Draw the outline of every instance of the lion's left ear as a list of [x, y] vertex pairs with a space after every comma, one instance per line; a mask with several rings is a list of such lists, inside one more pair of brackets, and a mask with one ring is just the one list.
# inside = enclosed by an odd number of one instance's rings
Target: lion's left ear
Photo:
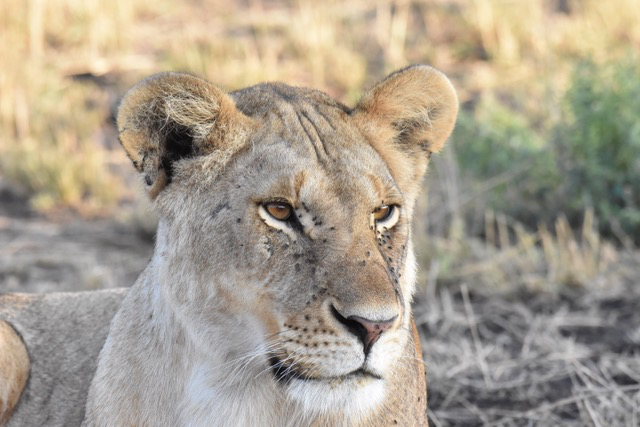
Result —
[[458, 100], [454, 89], [448, 78], [440, 72], [428, 66], [422, 65], [414, 65], [395, 72], [366, 92], [353, 112], [354, 117], [367, 135], [371, 143], [387, 163], [403, 191], [415, 190], [426, 169], [427, 162], [431, 154], [440, 151], [453, 130], [458, 110]]

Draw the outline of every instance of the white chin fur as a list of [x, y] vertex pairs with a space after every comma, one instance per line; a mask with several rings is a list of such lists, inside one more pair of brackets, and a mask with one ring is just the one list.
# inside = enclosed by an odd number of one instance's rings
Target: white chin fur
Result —
[[304, 413], [312, 413], [318, 416], [332, 416], [343, 417], [346, 422], [352, 423], [381, 404], [384, 398], [385, 390], [385, 383], [383, 379], [365, 378], [356, 378], [347, 380], [317, 381], [294, 380], [287, 385], [287, 394], [302, 407]]

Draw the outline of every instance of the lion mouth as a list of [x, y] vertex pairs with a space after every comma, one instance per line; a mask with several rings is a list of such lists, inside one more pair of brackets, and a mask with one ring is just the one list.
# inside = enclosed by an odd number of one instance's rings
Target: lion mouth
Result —
[[273, 355], [269, 360], [272, 372], [278, 382], [284, 384], [290, 384], [293, 380], [308, 381], [314, 381], [318, 382], [323, 381], [328, 382], [350, 380], [364, 378], [382, 380], [382, 377], [365, 369], [363, 366], [348, 373], [336, 376], [313, 376], [297, 371], [294, 366], [288, 365]]

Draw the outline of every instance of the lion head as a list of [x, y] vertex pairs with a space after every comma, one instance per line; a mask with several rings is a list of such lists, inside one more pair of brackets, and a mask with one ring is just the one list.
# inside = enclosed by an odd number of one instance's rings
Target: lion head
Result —
[[267, 378], [281, 394], [311, 411], [358, 413], [381, 403], [410, 336], [411, 306], [416, 269], [411, 237], [413, 209], [431, 154], [440, 151], [453, 128], [458, 108], [454, 88], [443, 74], [427, 66], [412, 66], [393, 73], [364, 94], [355, 108], [347, 107], [321, 92], [272, 82], [228, 93], [193, 75], [170, 73], [155, 75], [138, 84], [126, 96], [117, 115], [120, 140], [139, 173], [160, 219], [155, 253], [151, 264], [158, 291], [187, 330], [194, 344], [226, 361], [250, 357], [262, 381]]

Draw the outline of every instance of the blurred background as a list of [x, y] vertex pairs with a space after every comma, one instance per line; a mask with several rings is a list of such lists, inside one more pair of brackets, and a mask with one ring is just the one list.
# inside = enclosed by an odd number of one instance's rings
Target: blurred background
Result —
[[231, 91], [269, 79], [319, 88], [353, 107], [363, 90], [393, 70], [412, 63], [428, 63], [446, 73], [457, 87], [462, 109], [448, 149], [433, 158], [423, 197], [419, 201], [414, 233], [421, 267], [415, 313], [421, 326], [430, 381], [430, 415], [433, 425], [640, 425], [640, 283], [640, 117], [640, 3], [636, 0], [373, 0], [329, 1], [211, 0], [175, 2], [167, 0], [0, 0], [0, 292], [94, 289], [132, 284], [151, 254], [155, 225], [129, 161], [117, 141], [113, 120], [120, 98], [133, 83], [155, 72], [168, 70], [193, 72]]

